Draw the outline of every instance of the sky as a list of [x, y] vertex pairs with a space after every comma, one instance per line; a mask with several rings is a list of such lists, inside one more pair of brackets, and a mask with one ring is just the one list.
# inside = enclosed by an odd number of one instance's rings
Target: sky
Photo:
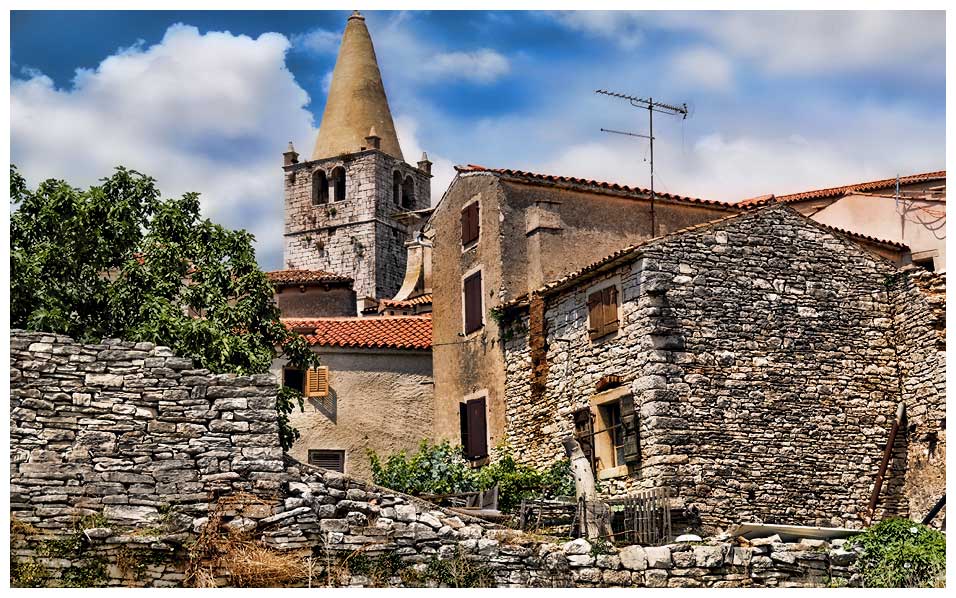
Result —
[[[433, 165], [432, 198], [436, 203], [454, 176], [454, 164], [473, 164], [603, 180], [645, 187], [649, 186], [648, 143], [643, 139], [601, 133], [602, 128], [648, 133], [647, 111], [593, 92], [605, 89], [690, 107], [688, 119], [655, 115], [655, 189], [683, 195], [729, 201], [770, 193], [781, 194], [945, 168], [945, 20], [943, 12], [796, 12], [370, 11], [366, 15], [404, 155], [412, 163], [426, 150]], [[254, 233], [260, 265], [267, 270], [282, 267], [283, 176], [281, 155], [290, 140], [307, 157], [314, 144], [347, 11], [16, 11], [11, 13], [11, 160], [32, 184], [53, 176], [84, 188], [123, 165], [155, 177], [165, 196], [200, 191], [204, 213], [218, 223]]]

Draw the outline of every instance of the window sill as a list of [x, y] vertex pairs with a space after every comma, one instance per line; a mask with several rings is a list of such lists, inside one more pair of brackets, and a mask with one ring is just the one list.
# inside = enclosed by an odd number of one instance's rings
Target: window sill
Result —
[[477, 241], [473, 241], [466, 245], [462, 247], [461, 253], [463, 254], [467, 253], [472, 250], [476, 249], [478, 245], [478, 241], [476, 240]]
[[601, 470], [598, 473], [598, 480], [604, 480], [625, 477], [628, 475], [628, 467], [625, 465], [615, 467]]

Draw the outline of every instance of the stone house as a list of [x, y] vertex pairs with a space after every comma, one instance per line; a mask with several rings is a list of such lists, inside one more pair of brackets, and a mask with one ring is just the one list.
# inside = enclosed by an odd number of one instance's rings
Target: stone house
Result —
[[424, 230], [432, 245], [435, 397], [436, 435], [459, 443], [467, 435], [466, 451], [478, 462], [505, 438], [504, 384], [506, 363], [496, 319], [497, 307], [551, 280], [584, 266], [620, 248], [679, 228], [736, 213], [737, 208], [731, 204], [658, 193], [652, 207], [648, 191], [615, 184], [469, 165], [457, 168], [457, 175], [431, 215]]
[[[627, 247], [501, 305], [503, 360], [507, 365], [504, 387], [505, 437], [517, 460], [542, 467], [565, 455], [560, 439], [574, 435], [590, 458], [604, 495], [620, 495], [647, 488], [667, 487], [683, 506], [698, 513], [705, 531], [750, 522], [861, 527], [898, 404], [904, 402], [908, 421], [894, 445], [877, 512], [923, 515], [943, 492], [945, 429], [945, 358], [938, 335], [946, 320], [932, 298], [915, 281], [923, 272], [910, 266], [905, 269], [860, 247], [853, 237], [816, 222], [781, 204], [694, 226]], [[927, 480], [936, 485], [919, 500], [913, 490]], [[922, 483], [909, 479], [918, 459], [925, 472]]]
[[386, 454], [400, 450], [414, 450], [422, 438], [432, 437], [433, 399], [430, 316], [417, 316], [391, 316], [301, 319], [283, 319], [286, 325], [304, 334], [312, 348], [321, 358], [320, 378], [312, 389], [308, 387], [307, 374], [287, 367], [283, 360], [275, 360], [271, 372], [285, 385], [298, 389], [306, 395], [304, 411], [295, 410], [289, 421], [301, 434], [288, 454], [300, 461], [342, 472], [363, 479], [371, 479], [367, 449]]
[[905, 244], [911, 249], [913, 263], [930, 271], [945, 272], [945, 229], [946, 171], [936, 171], [918, 174], [784, 195], [767, 195], [742, 201], [739, 205], [746, 208], [777, 203], [784, 203], [819, 222], [856, 233]]

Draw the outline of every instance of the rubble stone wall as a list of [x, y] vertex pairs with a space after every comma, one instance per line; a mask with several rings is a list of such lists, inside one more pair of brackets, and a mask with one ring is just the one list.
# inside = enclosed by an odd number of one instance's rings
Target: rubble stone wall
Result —
[[[732, 218], [650, 243], [639, 253], [594, 277], [548, 294], [545, 321], [548, 373], [544, 396], [534, 399], [529, 330], [527, 309], [514, 315], [513, 327], [504, 331], [507, 380], [508, 443], [521, 461], [544, 466], [565, 455], [559, 439], [574, 432], [572, 412], [587, 407], [599, 380], [607, 375], [620, 375], [632, 391], [638, 419], [641, 460], [624, 473], [599, 481], [604, 494], [618, 495], [649, 487], [665, 487], [686, 506], [698, 509], [706, 532], [744, 521], [787, 524], [860, 527], [899, 401], [901, 378], [898, 339], [890, 283], [899, 276], [895, 266], [862, 250], [856, 244], [782, 206]], [[595, 341], [589, 340], [587, 298], [591, 290], [612, 282], [618, 285], [620, 329], [612, 336]], [[905, 434], [899, 435], [876, 515], [908, 513], [903, 488], [907, 446]], [[929, 363], [917, 378], [943, 376], [942, 369]]]
[[278, 585], [311, 586], [437, 586], [468, 582], [499, 586], [568, 586], [676, 587], [856, 585], [853, 551], [811, 541], [787, 545], [774, 538], [748, 543], [721, 536], [701, 543], [619, 549], [582, 540], [568, 542], [510, 530], [339, 474], [305, 465], [279, 453], [275, 427], [275, 380], [270, 376], [243, 377], [211, 375], [162, 347], [117, 341], [85, 346], [62, 336], [14, 331], [11, 337], [11, 580], [15, 586], [150, 586], [270, 584], [271, 570], [256, 569], [256, 562], [244, 561], [242, 574], [207, 545], [210, 536], [245, 543], [301, 567]]

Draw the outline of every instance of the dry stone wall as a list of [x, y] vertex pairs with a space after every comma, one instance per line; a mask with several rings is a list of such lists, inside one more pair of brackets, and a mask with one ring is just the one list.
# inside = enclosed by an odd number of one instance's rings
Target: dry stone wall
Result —
[[[930, 360], [902, 375], [898, 351], [923, 345], [918, 313], [926, 306], [913, 301], [896, 308], [894, 298], [907, 274], [784, 206], [744, 215], [652, 242], [632, 258], [597, 276], [546, 296], [545, 333], [548, 375], [543, 395], [535, 399], [533, 367], [526, 311], [504, 332], [507, 375], [508, 442], [519, 460], [543, 466], [563, 456], [560, 438], [573, 432], [572, 412], [587, 407], [600, 379], [608, 375], [621, 376], [633, 394], [639, 424], [641, 460], [627, 472], [600, 482], [605, 494], [618, 495], [649, 487], [668, 487], [683, 505], [698, 512], [706, 532], [745, 521], [791, 524], [860, 527], [905, 381], [939, 413], [944, 407], [941, 360]], [[587, 295], [607, 283], [619, 286], [619, 331], [596, 342], [588, 338]], [[903, 485], [907, 459], [907, 434], [898, 436], [877, 515], [908, 512]], [[915, 327], [901, 338], [898, 323]]]
[[[720, 537], [702, 543], [620, 549], [579, 540], [567, 542], [513, 531], [339, 474], [305, 465], [279, 453], [275, 424], [275, 380], [269, 376], [240, 377], [209, 374], [162, 347], [110, 340], [97, 345], [80, 344], [60, 335], [14, 331], [11, 338], [11, 580], [15, 586], [175, 586], [188, 585], [407, 586], [470, 585], [567, 587], [572, 586], [802, 586], [858, 583], [853, 567], [855, 555], [835, 544], [784, 544], [773, 538], [751, 543]], [[256, 559], [231, 560], [223, 544], [255, 551]], [[280, 580], [276, 568], [256, 568], [258, 562], [278, 563], [287, 569]]]

